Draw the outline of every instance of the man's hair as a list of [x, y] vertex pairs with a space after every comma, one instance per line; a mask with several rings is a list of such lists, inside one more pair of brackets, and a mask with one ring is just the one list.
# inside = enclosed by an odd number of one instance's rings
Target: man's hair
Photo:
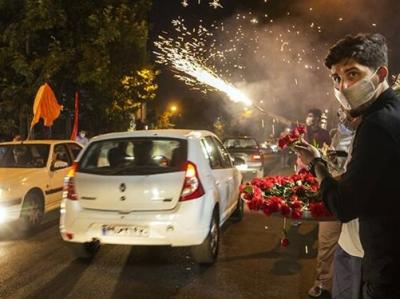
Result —
[[313, 108], [308, 110], [308, 114], [311, 114], [309, 113], [313, 114], [313, 116], [321, 119], [322, 115], [322, 111], [320, 109], [316, 108]]
[[338, 41], [335, 45], [331, 47], [327, 56], [325, 59], [325, 66], [329, 68], [345, 59], [353, 59], [358, 63], [366, 66], [372, 69], [376, 69], [380, 66], [388, 66], [388, 50], [385, 38], [382, 34], [358, 34], [356, 36], [348, 35], [344, 38]]

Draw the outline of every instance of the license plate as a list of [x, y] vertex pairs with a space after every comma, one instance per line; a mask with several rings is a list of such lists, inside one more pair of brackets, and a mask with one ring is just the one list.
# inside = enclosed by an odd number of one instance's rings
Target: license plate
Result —
[[101, 229], [102, 231], [102, 235], [105, 236], [128, 236], [143, 237], [147, 237], [149, 234], [148, 227], [143, 226], [129, 225], [131, 226], [121, 225], [102, 225]]

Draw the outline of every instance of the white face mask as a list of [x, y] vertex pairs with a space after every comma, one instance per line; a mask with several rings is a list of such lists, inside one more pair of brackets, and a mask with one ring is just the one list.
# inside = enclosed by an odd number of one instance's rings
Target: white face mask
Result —
[[376, 74], [378, 70], [377, 70], [369, 77], [363, 79], [351, 86], [347, 88], [340, 91], [334, 88], [334, 92], [336, 97], [339, 102], [346, 110], [350, 110], [355, 109], [368, 102], [372, 100], [376, 97], [376, 93], [377, 89], [372, 81], [372, 79]]

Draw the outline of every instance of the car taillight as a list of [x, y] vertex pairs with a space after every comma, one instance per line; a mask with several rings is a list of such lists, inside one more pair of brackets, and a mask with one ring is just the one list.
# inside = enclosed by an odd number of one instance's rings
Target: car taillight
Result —
[[75, 184], [75, 175], [79, 165], [78, 164], [77, 162], [74, 162], [66, 177], [65, 176], [64, 185], [64, 193], [63, 197], [70, 200], [78, 200], [78, 195], [76, 191]]
[[262, 156], [259, 154], [254, 154], [252, 155], [251, 156], [251, 160], [257, 161], [262, 159]]
[[205, 193], [200, 180], [198, 174], [197, 168], [195, 164], [191, 162], [187, 162], [186, 164], [185, 171], [185, 177], [183, 187], [181, 194], [180, 201], [185, 201], [198, 198], [205, 194]]

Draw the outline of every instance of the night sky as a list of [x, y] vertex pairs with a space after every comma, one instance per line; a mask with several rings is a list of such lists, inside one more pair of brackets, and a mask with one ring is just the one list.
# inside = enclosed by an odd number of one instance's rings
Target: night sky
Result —
[[[154, 0], [153, 8], [150, 17], [151, 27], [149, 49], [154, 50], [152, 45], [159, 35], [167, 32], [170, 37], [178, 37], [170, 22], [180, 17], [188, 28], [193, 28], [201, 24], [212, 31], [212, 23], [221, 22], [233, 33], [241, 26], [246, 35], [239, 43], [242, 50], [232, 54], [227, 60], [239, 59], [233, 55], [241, 54], [240, 64], [244, 66], [243, 70], [231, 68], [234, 63], [216, 66], [219, 70], [225, 67], [230, 76], [224, 78], [236, 86], [243, 88], [267, 110], [284, 116], [292, 120], [303, 120], [306, 110], [312, 107], [335, 110], [337, 104], [331, 93], [332, 87], [328, 73], [323, 64], [323, 60], [330, 46], [344, 35], [362, 32], [380, 32], [387, 38], [390, 51], [390, 70], [392, 74], [400, 73], [400, 40], [396, 35], [400, 30], [400, 0], [298, 0], [219, 0], [223, 7], [215, 9], [209, 6], [210, 0], [188, 0], [188, 7], [183, 7], [180, 0]], [[218, 116], [228, 120], [240, 116], [240, 104], [231, 104], [223, 94], [216, 92], [199, 93], [178, 80], [168, 68], [162, 65], [156, 65], [162, 72], [158, 81], [160, 87], [155, 105], [159, 111], [165, 109], [168, 104], [175, 103], [181, 106], [183, 121], [181, 125], [196, 128], [202, 127], [212, 128], [212, 124]], [[215, 34], [216, 39], [223, 45], [229, 45], [225, 31], [225, 35]], [[303, 60], [294, 62], [300, 55]]]

